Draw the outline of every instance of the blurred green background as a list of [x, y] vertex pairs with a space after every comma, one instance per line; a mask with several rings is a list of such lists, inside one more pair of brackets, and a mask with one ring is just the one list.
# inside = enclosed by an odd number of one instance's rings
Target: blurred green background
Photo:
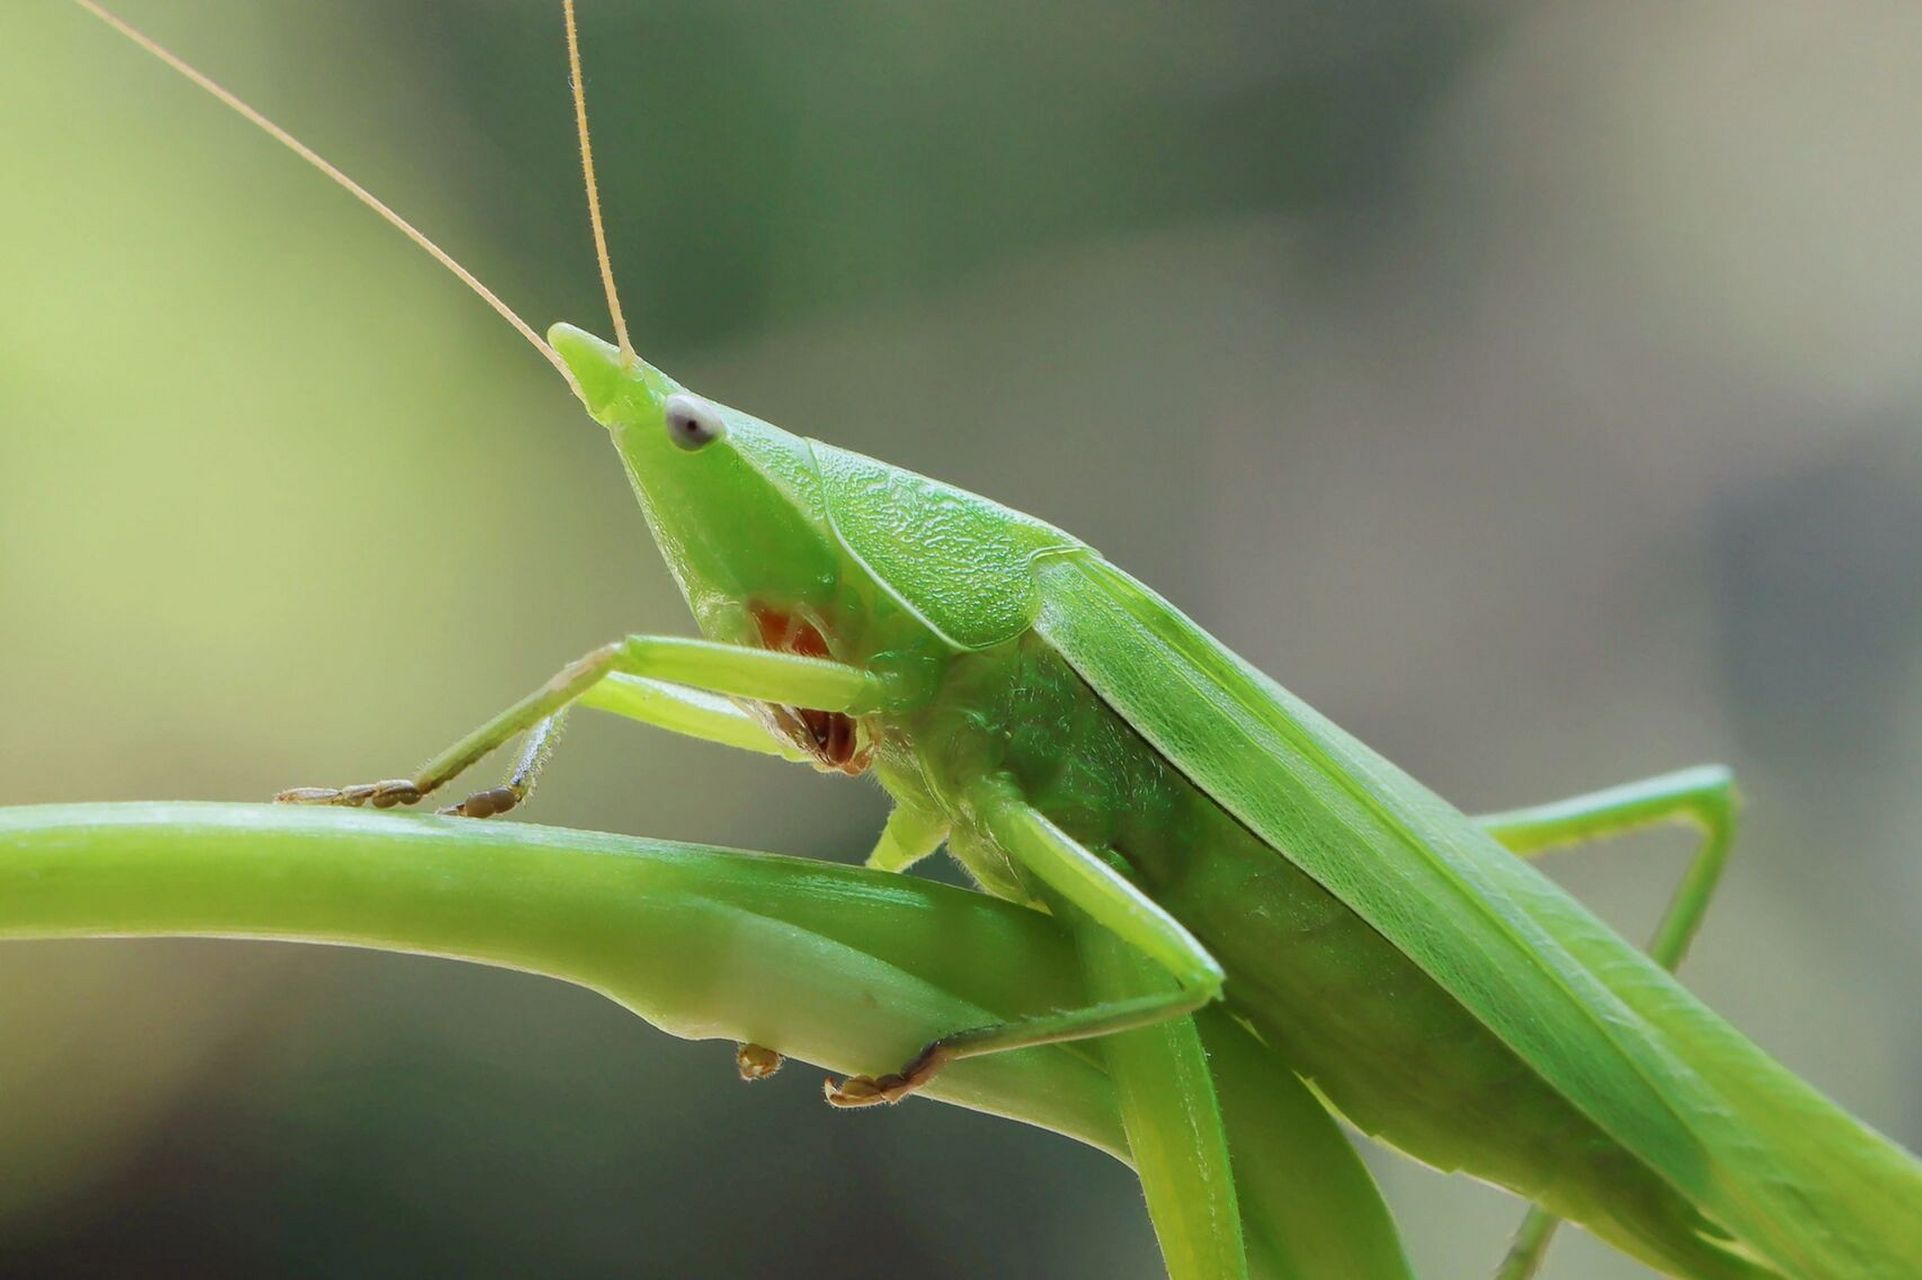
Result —
[[[584, 33], [614, 250], [639, 346], [688, 383], [781, 423], [980, 490], [1085, 535], [1257, 662], [1468, 809], [1507, 807], [1710, 758], [1735, 764], [1752, 804], [1733, 872], [1688, 970], [1691, 983], [1771, 1051], [1911, 1147], [1922, 1143], [1922, 856], [1922, 447], [1922, 19], [1908, 3], [1484, 3], [1069, 0], [1028, 5], [587, 0]], [[394, 774], [605, 638], [689, 626], [606, 444], [541, 362], [437, 268], [294, 160], [65, 3], [13, 0], [0, 37], [0, 801], [268, 796], [280, 787]], [[743, 1087], [725, 1046], [671, 1042], [595, 996], [523, 976], [432, 961], [260, 944], [94, 942], [0, 948], [0, 1274], [1156, 1276], [1139, 1197], [1119, 1165], [1049, 1136], [923, 1102], [880, 1115], [831, 1115], [806, 1068]], [[414, 217], [539, 325], [564, 316], [604, 330], [571, 137], [557, 5], [532, 0], [123, 0], [124, 10]], [[577, 723], [533, 818], [855, 860], [884, 812], [875, 789], [607, 723]], [[1424, 1275], [1485, 1275], [1518, 1213], [1504, 1196], [1385, 1157], [1377, 1163]], [[1555, 873], [1639, 935], [1680, 868], [1683, 841], [1657, 837], [1561, 858]], [[1573, 1233], [1553, 1262], [1561, 1277], [1641, 1274]]]

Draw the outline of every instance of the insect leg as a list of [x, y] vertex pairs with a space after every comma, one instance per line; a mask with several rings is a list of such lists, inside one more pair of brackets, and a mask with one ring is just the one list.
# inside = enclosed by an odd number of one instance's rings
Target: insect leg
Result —
[[883, 674], [832, 661], [679, 637], [633, 636], [594, 651], [569, 664], [547, 682], [428, 761], [411, 777], [339, 788], [295, 788], [276, 797], [286, 803], [386, 807], [416, 803], [522, 731], [529, 730], [574, 703], [609, 676], [619, 674], [664, 681], [703, 691], [861, 715], [898, 702], [895, 684]]
[[[604, 710], [675, 733], [739, 749], [779, 756], [793, 762], [807, 762], [811, 757], [787, 741], [770, 733], [760, 722], [727, 697], [643, 677], [612, 671], [582, 693], [573, 705]], [[567, 714], [567, 708], [534, 726], [513, 773], [504, 785], [472, 794], [464, 802], [437, 811], [445, 815], [481, 818], [498, 816], [525, 803], [559, 737]]]
[[[1249, 1263], [1228, 1137], [1213, 1069], [1193, 1016], [1176, 1018], [1103, 1039], [1097, 1046], [1111, 1082], [1130, 1151], [1170, 1280], [1248, 1280]], [[1162, 982], [1158, 967], [1122, 936], [1083, 917], [1072, 924], [1091, 999], [1122, 999]]]
[[1668, 823], [1686, 823], [1702, 833], [1701, 844], [1648, 949], [1651, 956], [1671, 971], [1680, 964], [1717, 887], [1733, 841], [1738, 800], [1729, 769], [1709, 764], [1539, 806], [1476, 818], [1476, 823], [1506, 847], [1527, 858], [1583, 842], [1601, 840]]
[[521, 732], [528, 730], [565, 708], [613, 669], [621, 650], [620, 644], [606, 645], [569, 664], [538, 689], [517, 702], [428, 761], [413, 776], [339, 788], [296, 788], [279, 793], [276, 802], [384, 808], [415, 803]]
[[612, 713], [677, 734], [738, 749], [779, 756], [797, 764], [807, 762], [812, 758], [793, 743], [770, 732], [762, 723], [727, 696], [649, 678], [613, 672], [582, 694], [577, 705]]
[[[683, 735], [740, 749], [779, 756], [791, 762], [809, 763], [813, 758], [787, 739], [769, 732], [763, 723], [727, 697], [655, 679], [612, 672], [580, 696], [577, 705], [608, 711]], [[879, 870], [902, 871], [937, 851], [948, 832], [946, 819], [896, 805], [865, 864]]]
[[[1710, 764], [1546, 804], [1479, 818], [1476, 823], [1507, 848], [1524, 857], [1674, 822], [1690, 824], [1700, 830], [1703, 839], [1648, 948], [1650, 956], [1671, 972], [1678, 967], [1700, 925], [1724, 869], [1734, 836], [1737, 799], [1731, 774], [1725, 767]], [[1560, 1220], [1537, 1205], [1526, 1214], [1497, 1273], [1497, 1280], [1529, 1280], [1540, 1267]]]
[[829, 1081], [827, 1098], [835, 1106], [852, 1107], [895, 1102], [919, 1088], [953, 1060], [1037, 1045], [1084, 1039], [1147, 1026], [1191, 1012], [1219, 997], [1225, 973], [1218, 962], [1184, 926], [1093, 851], [1071, 838], [1002, 782], [975, 786], [968, 800], [986, 831], [1011, 857], [1067, 902], [1138, 949], [1172, 980], [1162, 992], [1098, 1002], [1084, 1008], [961, 1031], [933, 1041], [899, 1071], [879, 1077], [855, 1076], [837, 1085]]
[[502, 785], [474, 793], [458, 804], [445, 807], [438, 811], [441, 815], [483, 818], [499, 816], [523, 804], [531, 795], [540, 774], [560, 737], [569, 709], [564, 707], [536, 724], [528, 733], [520, 755], [507, 781]]
[[[573, 705], [603, 710], [678, 734], [734, 748], [778, 756], [793, 762], [808, 762], [811, 757], [790, 742], [775, 735], [728, 697], [638, 676], [613, 671], [582, 693]], [[498, 816], [526, 802], [563, 728], [566, 709], [543, 721], [530, 731], [520, 762], [506, 784], [473, 794], [460, 804], [438, 810], [441, 814], [481, 818]]]

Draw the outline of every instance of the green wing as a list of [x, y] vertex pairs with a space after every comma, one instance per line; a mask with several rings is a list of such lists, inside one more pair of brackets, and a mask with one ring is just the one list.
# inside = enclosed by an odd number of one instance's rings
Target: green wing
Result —
[[1107, 702], [1204, 791], [1385, 935], [1598, 1125], [1748, 1246], [1787, 1274], [1848, 1280], [1922, 1276], [1922, 1166], [1781, 1067], [1547, 879], [1479, 832], [1463, 815], [1222, 646], [1161, 598], [1090, 552], [1046, 558], [1036, 568], [1042, 604], [1036, 627]]

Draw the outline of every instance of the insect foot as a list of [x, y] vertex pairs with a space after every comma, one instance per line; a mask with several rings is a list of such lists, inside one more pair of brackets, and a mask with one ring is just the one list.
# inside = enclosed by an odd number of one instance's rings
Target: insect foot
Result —
[[515, 808], [524, 799], [522, 791], [510, 785], [493, 788], [475, 793], [458, 804], [446, 806], [436, 811], [441, 815], [483, 819], [498, 816]]
[[785, 1057], [777, 1051], [762, 1045], [744, 1042], [736, 1046], [736, 1067], [742, 1080], [752, 1082], [768, 1078], [778, 1072], [785, 1063]]
[[952, 1050], [940, 1040], [927, 1047], [899, 1072], [876, 1077], [861, 1075], [852, 1076], [838, 1084], [830, 1078], [824, 1082], [824, 1096], [831, 1106], [847, 1109], [894, 1104], [924, 1086], [951, 1060]]
[[420, 787], [411, 779], [390, 779], [383, 781], [340, 788], [294, 788], [280, 792], [275, 798], [275, 803], [360, 807], [368, 805], [381, 809], [416, 803], [423, 796]]

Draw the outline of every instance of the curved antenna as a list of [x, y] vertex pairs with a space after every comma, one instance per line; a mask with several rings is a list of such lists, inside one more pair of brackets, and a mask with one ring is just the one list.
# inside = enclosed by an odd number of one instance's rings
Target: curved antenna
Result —
[[590, 140], [574, 0], [563, 0], [563, 7], [571, 85], [590, 220], [599, 268], [621, 357], [624, 363], [632, 363], [636, 358], [618, 296], [605, 233]]
[[547, 359], [561, 374], [578, 397], [582, 393], [572, 373], [559, 354], [493, 292], [451, 256], [392, 209], [320, 155], [225, 88], [110, 11], [95, 0], [73, 0], [78, 4], [279, 142], [351, 194], [418, 245], [477, 294]]

